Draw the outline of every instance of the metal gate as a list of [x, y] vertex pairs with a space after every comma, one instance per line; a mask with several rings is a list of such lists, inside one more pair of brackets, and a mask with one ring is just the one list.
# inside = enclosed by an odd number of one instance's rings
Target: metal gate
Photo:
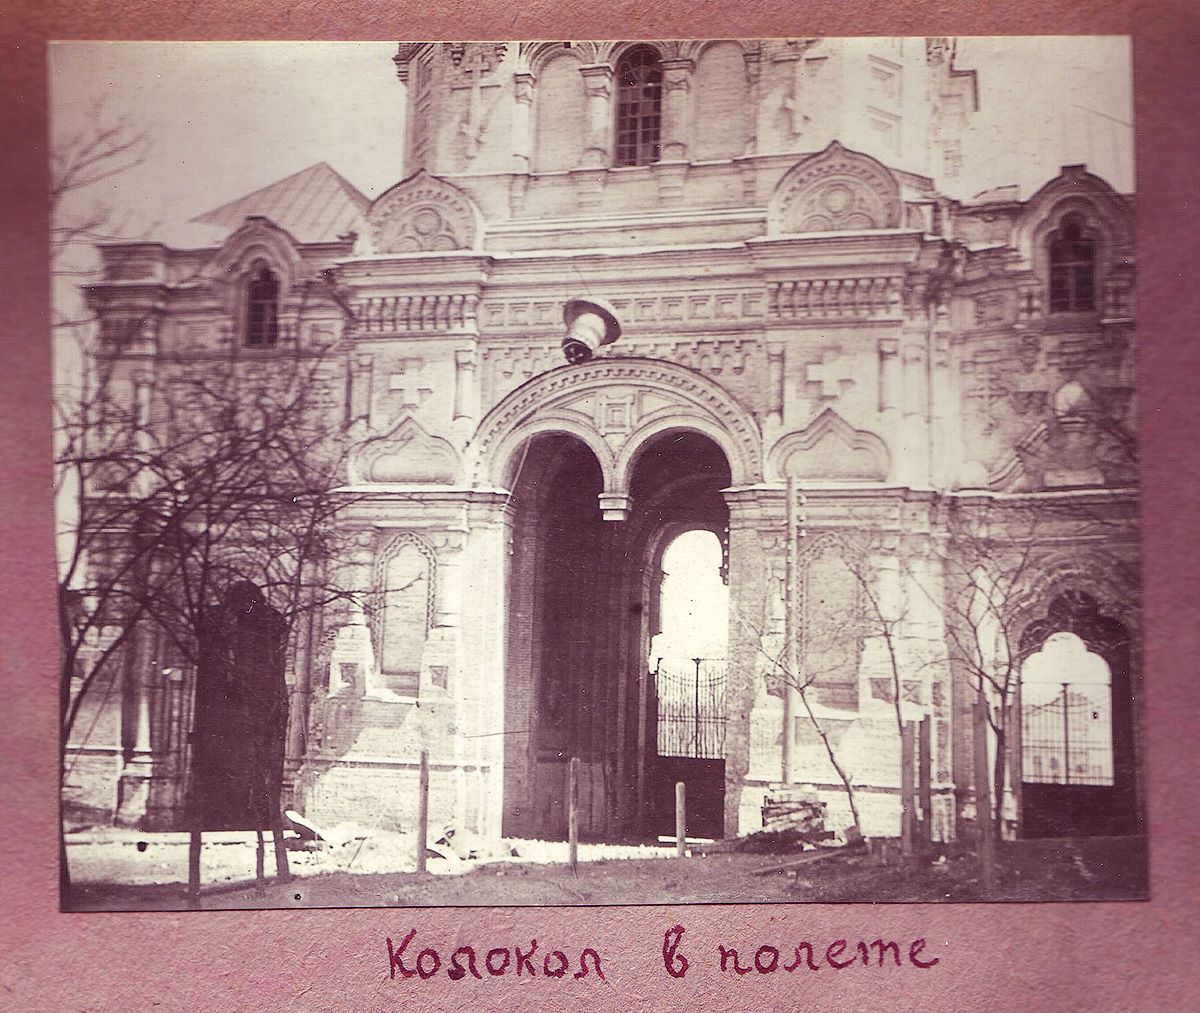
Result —
[[674, 785], [682, 780], [686, 787], [686, 831], [689, 837], [716, 838], [723, 836], [725, 789], [725, 749], [727, 669], [725, 659], [715, 658], [657, 658], [651, 678], [655, 728], [655, 755], [652, 759], [652, 783], [647, 816], [656, 835], [674, 833]]
[[1029, 783], [1110, 786], [1114, 783], [1111, 692], [1109, 685], [1065, 682], [1056, 686], [1027, 684], [1022, 687], [1022, 763], [1023, 781]]
[[685, 659], [659, 658], [656, 662], [653, 678], [657, 701], [657, 751], [659, 756], [685, 757], [700, 759], [723, 759], [725, 742], [725, 702], [727, 678], [726, 659], [697, 658]]

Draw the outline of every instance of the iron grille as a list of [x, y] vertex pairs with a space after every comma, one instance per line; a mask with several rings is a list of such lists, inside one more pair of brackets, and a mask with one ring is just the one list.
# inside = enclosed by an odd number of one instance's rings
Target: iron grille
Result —
[[1026, 684], [1022, 687], [1022, 781], [1029, 783], [1042, 783], [1109, 786], [1114, 784], [1110, 685], [1061, 683], [1056, 685]]
[[714, 759], [723, 759], [725, 742], [725, 702], [727, 678], [727, 665], [725, 659], [685, 658], [659, 658], [651, 675], [657, 693], [657, 753], [662, 756]]

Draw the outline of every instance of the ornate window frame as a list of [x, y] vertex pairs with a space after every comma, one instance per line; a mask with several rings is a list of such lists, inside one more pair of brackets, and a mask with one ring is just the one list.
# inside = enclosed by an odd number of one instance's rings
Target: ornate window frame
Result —
[[662, 156], [663, 128], [663, 99], [664, 83], [663, 56], [657, 47], [644, 43], [638, 43], [621, 52], [614, 63], [613, 155], [612, 162], [614, 167], [646, 166], [659, 161]]

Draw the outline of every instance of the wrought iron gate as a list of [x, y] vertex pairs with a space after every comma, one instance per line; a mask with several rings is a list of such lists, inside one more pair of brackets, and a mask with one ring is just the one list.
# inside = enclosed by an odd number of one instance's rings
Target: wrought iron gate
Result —
[[653, 673], [657, 702], [657, 752], [659, 756], [684, 757], [702, 759], [723, 759], [725, 742], [725, 703], [727, 672], [725, 659], [692, 658], [688, 659], [659, 658]]
[[1057, 686], [1026, 684], [1022, 689], [1022, 779], [1026, 783], [1109, 786], [1114, 784], [1111, 693], [1109, 685], [1065, 682]]

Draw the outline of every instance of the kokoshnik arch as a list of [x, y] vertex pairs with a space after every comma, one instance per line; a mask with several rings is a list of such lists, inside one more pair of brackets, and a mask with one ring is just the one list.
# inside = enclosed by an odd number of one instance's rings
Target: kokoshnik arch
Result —
[[[759, 829], [763, 793], [782, 781], [816, 786], [835, 826], [848, 820], [843, 793], [790, 688], [771, 673], [785, 636], [823, 660], [814, 696], [854, 777], [866, 831], [885, 835], [899, 828], [899, 748], [881, 639], [869, 631], [829, 647], [815, 643], [832, 618], [859, 610], [867, 589], [896, 619], [905, 713], [932, 717], [935, 834], [951, 839], [973, 815], [971, 675], [953, 652], [967, 551], [986, 541], [997, 559], [1032, 537], [1032, 562], [1012, 592], [1013, 644], [1031, 657], [1071, 637], [1058, 690], [1029, 690], [1021, 706], [1094, 714], [1074, 752], [1037, 716], [1011, 762], [1009, 817], [1013, 833], [1049, 833], [1055, 812], [1069, 814], [1068, 832], [1129, 832], [1140, 820], [1140, 620], [1137, 557], [1134, 420], [1132, 198], [1075, 164], [1023, 199], [1011, 188], [962, 195], [962, 140], [978, 105], [977, 79], [944, 38], [895, 40], [402, 44], [394, 62], [406, 87], [407, 177], [372, 202], [322, 163], [196, 219], [212, 238], [185, 250], [150, 242], [103, 247], [106, 276], [88, 289], [107, 359], [129, 380], [238, 356], [265, 376], [286, 346], [325, 345], [331, 358], [320, 379], [356, 444], [344, 481], [355, 502], [339, 521], [355, 533], [351, 580], [385, 589], [370, 616], [332, 607], [314, 618], [292, 660], [284, 796], [313, 820], [412, 824], [419, 750], [431, 753], [433, 818], [488, 834], [563, 835], [566, 761], [582, 759], [584, 831], [603, 838], [658, 834], [674, 780], [685, 779], [705, 833], [720, 837]], [[142, 638], [104, 741], [77, 742], [68, 802], [110, 810], [119, 821], [163, 828], [178, 823], [187, 776], [178, 715], [192, 683]], [[665, 721], [681, 707], [651, 649], [663, 629], [663, 558], [673, 540], [692, 530], [719, 540], [724, 657], [701, 659], [713, 736], [668, 749]], [[605, 301], [623, 332], [586, 361], [562, 361], [563, 306], [574, 298]]]

